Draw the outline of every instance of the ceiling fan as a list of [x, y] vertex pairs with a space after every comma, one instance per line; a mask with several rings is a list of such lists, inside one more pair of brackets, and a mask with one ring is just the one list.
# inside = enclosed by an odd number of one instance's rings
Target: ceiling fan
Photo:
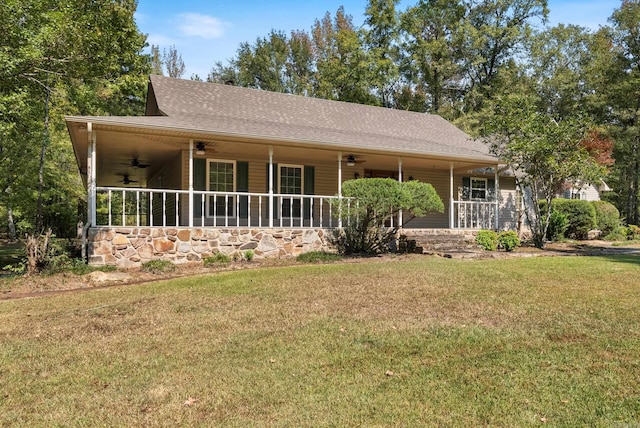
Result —
[[125, 185], [128, 185], [134, 183], [139, 183], [137, 182], [139, 181], [130, 179], [129, 175], [127, 174], [121, 174], [123, 177], [123, 179], [119, 181]]
[[353, 155], [348, 155], [345, 160], [340, 161], [347, 164], [346, 165], [351, 167], [355, 165], [356, 164], [364, 163], [367, 161], [363, 160], [357, 160], [355, 156]]
[[146, 163], [140, 162], [138, 158], [134, 157], [132, 159], [130, 163], [122, 163], [122, 165], [129, 166], [133, 168], [138, 168], [142, 169], [150, 167], [151, 165]]

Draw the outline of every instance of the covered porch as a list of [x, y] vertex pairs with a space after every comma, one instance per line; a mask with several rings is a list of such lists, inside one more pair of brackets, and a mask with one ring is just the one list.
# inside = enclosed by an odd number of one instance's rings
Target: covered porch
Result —
[[74, 141], [85, 141], [87, 145], [74, 145], [79, 164], [87, 185], [87, 227], [138, 227], [289, 228], [330, 229], [344, 226], [349, 220], [348, 210], [340, 215], [336, 212], [336, 201], [343, 199], [340, 183], [353, 178], [389, 177], [403, 181], [416, 180], [432, 183], [445, 205], [445, 212], [432, 214], [424, 218], [390, 217], [390, 225], [409, 228], [462, 229], [500, 229], [501, 192], [499, 166], [475, 161], [441, 157], [317, 145], [312, 148], [307, 144], [285, 141], [258, 141], [228, 136], [195, 135], [177, 131], [162, 132], [146, 127], [108, 123], [108, 118], [91, 121], [86, 118], [77, 121], [67, 118]]

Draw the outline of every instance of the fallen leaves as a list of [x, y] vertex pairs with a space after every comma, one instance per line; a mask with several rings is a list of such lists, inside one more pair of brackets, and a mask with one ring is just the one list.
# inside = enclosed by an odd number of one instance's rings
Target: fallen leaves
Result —
[[184, 402], [184, 406], [189, 407], [195, 404], [198, 400], [194, 398], [190, 397]]

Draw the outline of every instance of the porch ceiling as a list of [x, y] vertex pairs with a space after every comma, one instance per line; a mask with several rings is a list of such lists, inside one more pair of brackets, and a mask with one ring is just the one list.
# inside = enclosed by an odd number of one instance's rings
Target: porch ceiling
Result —
[[[310, 148], [308, 143], [299, 143], [288, 141], [267, 141], [229, 136], [217, 136], [178, 129], [168, 130], [150, 129], [132, 124], [100, 123], [93, 122], [90, 118], [67, 118], [67, 123], [80, 171], [86, 184], [88, 135], [87, 130], [87, 123], [92, 122], [97, 143], [97, 185], [102, 186], [122, 186], [124, 175], [137, 182], [130, 185], [134, 187], [146, 187], [149, 179], [159, 172], [162, 166], [173, 159], [189, 147], [189, 139], [205, 142], [207, 158], [252, 160], [268, 162], [269, 145], [274, 148], [274, 162], [284, 163], [337, 165], [337, 156], [340, 151], [345, 162], [348, 155], [353, 155], [358, 162], [357, 169], [398, 170], [398, 158], [402, 159], [404, 169], [424, 169], [448, 171], [452, 164], [456, 173], [469, 171], [474, 168], [496, 165], [471, 160], [432, 156], [422, 154], [389, 152], [322, 145]], [[140, 168], [130, 165], [133, 159], [150, 167]], [[344, 162], [343, 171], [350, 172], [350, 167]]]

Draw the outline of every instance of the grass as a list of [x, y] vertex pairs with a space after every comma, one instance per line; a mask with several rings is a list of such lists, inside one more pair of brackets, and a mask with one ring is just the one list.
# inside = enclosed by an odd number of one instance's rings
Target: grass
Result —
[[612, 257], [564, 257], [471, 261], [424, 257], [402, 260], [290, 267], [235, 272], [50, 297], [0, 303], [0, 425], [51, 426], [536, 426], [545, 422], [554, 426], [636, 426], [640, 421], [640, 297], [638, 256]]

